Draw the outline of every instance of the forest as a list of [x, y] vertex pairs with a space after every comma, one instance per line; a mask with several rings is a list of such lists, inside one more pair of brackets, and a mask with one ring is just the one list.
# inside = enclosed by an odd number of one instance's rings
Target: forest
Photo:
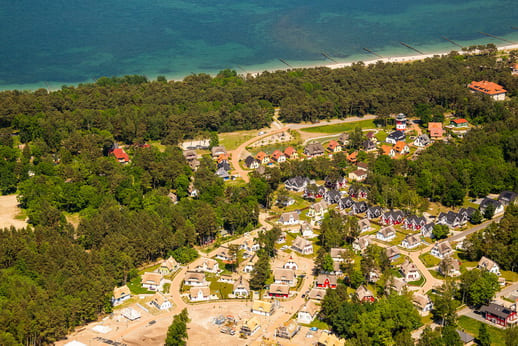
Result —
[[[185, 139], [226, 131], [260, 128], [271, 123], [274, 106], [281, 106], [281, 120], [297, 122], [370, 113], [379, 114], [382, 122], [388, 114], [403, 112], [427, 120], [450, 110], [479, 126], [455, 144], [437, 144], [424, 151], [416, 161], [393, 160], [364, 156], [373, 173], [367, 182], [370, 189], [370, 202], [384, 206], [418, 211], [426, 209], [429, 199], [453, 206], [459, 205], [465, 195], [480, 196], [505, 189], [517, 191], [518, 106], [515, 100], [498, 103], [468, 92], [466, 86], [471, 80], [487, 79], [500, 83], [514, 96], [518, 90], [518, 79], [511, 76], [507, 60], [499, 61], [493, 56], [451, 56], [407, 64], [381, 64], [366, 66], [360, 63], [348, 68], [332, 70], [322, 68], [264, 73], [255, 78], [245, 78], [228, 69], [213, 77], [204, 74], [189, 76], [182, 82], [151, 81], [139, 76], [102, 78], [93, 84], [65, 87], [57, 91], [0, 91], [0, 190], [2, 194], [16, 193], [30, 224], [26, 229], [5, 229], [0, 231], [0, 345], [49, 344], [63, 337], [72, 329], [112, 310], [109, 301], [113, 288], [135, 277], [139, 266], [170, 254], [183, 263], [189, 260], [188, 249], [216, 241], [220, 229], [239, 234], [255, 228], [261, 206], [268, 207], [272, 202], [272, 193], [286, 178], [296, 175], [324, 178], [343, 174], [348, 164], [343, 154], [332, 161], [322, 159], [287, 163], [279, 168], [268, 169], [265, 175], [254, 175], [248, 184], [226, 184], [214, 175], [216, 168], [212, 160], [204, 158], [196, 171], [192, 171], [176, 144]], [[133, 162], [123, 166], [107, 153], [115, 143], [125, 144]], [[413, 321], [389, 328], [406, 340], [409, 329], [418, 324]], [[393, 297], [378, 309], [403, 309], [407, 306]], [[376, 309], [358, 312], [357, 331]], [[490, 252], [474, 240], [473, 257]], [[66, 220], [77, 214], [80, 220], [76, 228]], [[256, 286], [261, 286], [266, 269], [258, 272]], [[331, 222], [327, 234], [331, 247], [334, 226]], [[192, 187], [199, 191], [198, 198], [188, 197]], [[275, 254], [265, 252], [261, 257], [266, 267], [268, 257]], [[172, 190], [178, 196], [177, 204], [168, 196]], [[139, 145], [150, 141], [161, 144], [148, 147]], [[269, 236], [265, 235], [264, 244], [272, 243]]]

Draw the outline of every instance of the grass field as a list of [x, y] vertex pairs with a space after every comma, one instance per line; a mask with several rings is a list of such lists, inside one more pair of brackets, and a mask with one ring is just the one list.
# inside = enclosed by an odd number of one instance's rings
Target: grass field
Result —
[[428, 253], [424, 253], [419, 256], [419, 258], [427, 268], [436, 266], [440, 263], [440, 259], [436, 258], [436, 257]]
[[225, 146], [226, 150], [232, 150], [236, 149], [239, 145], [248, 140], [258, 135], [259, 130], [250, 130], [248, 131], [239, 131], [227, 133], [219, 133], [219, 145]]
[[[477, 337], [480, 326], [482, 322], [476, 320], [466, 316], [461, 316], [458, 320], [458, 324], [464, 331], [473, 335]], [[490, 335], [491, 345], [504, 345], [504, 334], [503, 330], [501, 330], [495, 327], [488, 325], [487, 328]]]
[[330, 125], [324, 125], [312, 127], [301, 129], [301, 131], [313, 133], [338, 133], [346, 131], [352, 131], [357, 127], [361, 127], [362, 129], [371, 128], [377, 128], [373, 120], [364, 120], [362, 121], [353, 122], [347, 123], [336, 124]]

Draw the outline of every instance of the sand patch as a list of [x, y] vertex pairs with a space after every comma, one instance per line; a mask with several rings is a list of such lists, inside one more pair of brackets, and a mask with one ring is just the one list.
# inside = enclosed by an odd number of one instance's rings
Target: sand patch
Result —
[[0, 196], [0, 228], [7, 228], [13, 226], [17, 228], [22, 228], [27, 226], [26, 220], [17, 219], [16, 216], [20, 214], [22, 210], [18, 206], [17, 195], [8, 195], [6, 196]]

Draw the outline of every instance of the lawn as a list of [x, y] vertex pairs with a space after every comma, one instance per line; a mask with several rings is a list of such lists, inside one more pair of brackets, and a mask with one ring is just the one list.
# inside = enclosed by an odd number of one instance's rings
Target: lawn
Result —
[[352, 131], [357, 127], [361, 127], [362, 129], [373, 128], [377, 128], [373, 120], [363, 120], [361, 121], [329, 125], [324, 125], [312, 127], [301, 129], [301, 131], [313, 133], [340, 133], [346, 131]]
[[424, 253], [419, 256], [419, 258], [427, 268], [436, 266], [440, 263], [440, 259], [436, 258], [436, 257], [428, 253]]
[[[478, 331], [482, 322], [476, 320], [466, 316], [461, 316], [458, 320], [458, 324], [460, 328], [476, 337], [478, 336]], [[489, 332], [492, 345], [504, 345], [504, 331], [497, 328], [489, 325], [487, 325], [488, 332]]]
[[141, 277], [137, 276], [127, 283], [128, 288], [130, 289], [131, 293], [135, 295], [138, 294], [151, 294], [155, 293], [155, 292], [147, 290], [147, 289], [142, 287], [141, 284]]
[[385, 140], [388, 135], [385, 131], [380, 131], [375, 134], [375, 136], [379, 143], [385, 142]]
[[257, 130], [252, 130], [248, 131], [240, 131], [225, 133], [219, 133], [219, 145], [225, 146], [226, 150], [232, 150], [236, 149], [239, 145], [248, 140], [257, 136], [259, 131]]
[[418, 286], [419, 287], [423, 285], [425, 281], [425, 279], [423, 275], [422, 274], [420, 279], [416, 281], [412, 281], [408, 282], [408, 285], [414, 286]]
[[210, 283], [210, 286], [211, 294], [217, 294], [220, 298], [225, 299], [227, 298], [229, 294], [232, 294], [233, 290], [233, 285], [228, 283], [218, 282], [216, 277], [211, 279], [209, 279]]
[[317, 318], [316, 318], [309, 324], [300, 324], [303, 326], [310, 327], [308, 328], [315, 327], [321, 330], [329, 330], [331, 329], [329, 325], [322, 321]]
[[518, 273], [517, 273], [510, 271], [501, 271], [502, 277], [504, 277], [505, 278], [507, 282], [513, 282], [518, 281]]

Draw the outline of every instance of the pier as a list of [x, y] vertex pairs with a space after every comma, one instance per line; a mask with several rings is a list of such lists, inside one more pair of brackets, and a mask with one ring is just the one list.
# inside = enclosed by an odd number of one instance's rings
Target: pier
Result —
[[322, 55], [326, 58], [336, 63], [337, 63], [337, 61], [333, 59], [327, 54], [325, 52], [321, 52]]
[[426, 55], [424, 53], [413, 47], [405, 43], [400, 41], [399, 43], [404, 46], [412, 50], [413, 50], [422, 55]]
[[490, 37], [506, 42], [511, 44], [515, 44], [514, 42], [507, 40], [503, 38], [498, 37], [498, 36], [483, 32], [479, 32], [480, 34]]
[[378, 57], [379, 58], [383, 59], [383, 56], [382, 56], [367, 48], [361, 48], [365, 51]]
[[444, 36], [441, 36], [441, 38], [447, 41], [460, 48], [463, 49], [464, 47], [458, 44], [452, 40]]
[[289, 67], [293, 69], [293, 67], [285, 61], [284, 60], [279, 58], [278, 60]]

